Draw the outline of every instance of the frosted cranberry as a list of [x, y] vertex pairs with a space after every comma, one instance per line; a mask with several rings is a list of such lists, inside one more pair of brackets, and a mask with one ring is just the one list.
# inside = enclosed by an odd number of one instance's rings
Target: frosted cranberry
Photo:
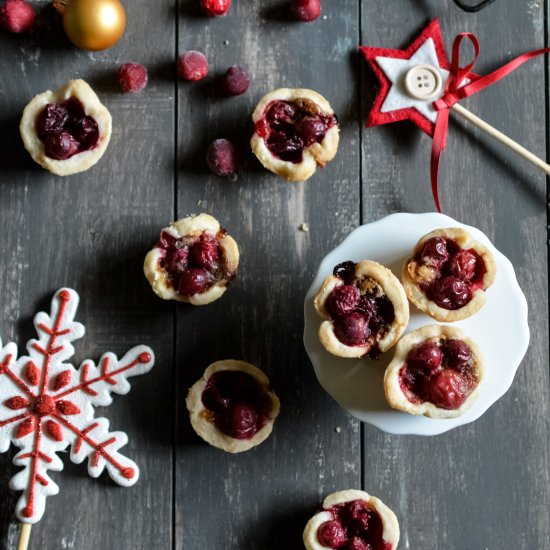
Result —
[[207, 75], [209, 67], [207, 57], [201, 52], [192, 50], [184, 53], [179, 56], [177, 63], [177, 72], [179, 77], [184, 80], [191, 81], [198, 81], [203, 79]]
[[447, 246], [446, 240], [442, 237], [433, 237], [426, 242], [423, 247], [420, 256], [421, 261], [426, 265], [437, 269], [441, 269], [442, 265], [448, 260], [450, 255]]
[[456, 310], [466, 305], [471, 299], [471, 292], [469, 286], [461, 280], [453, 276], [450, 276], [437, 280], [427, 289], [427, 296], [439, 306], [448, 310]]
[[407, 363], [410, 368], [417, 371], [423, 371], [427, 374], [437, 370], [442, 365], [443, 355], [437, 344], [433, 342], [426, 342], [417, 346], [410, 351], [407, 359]]
[[164, 267], [171, 275], [175, 277], [180, 274], [184, 272], [188, 266], [189, 247], [184, 247], [182, 248], [175, 248], [167, 258], [165, 262]]
[[357, 537], [353, 537], [348, 546], [348, 550], [373, 550], [371, 545], [362, 540], [361, 538]]
[[244, 93], [248, 90], [250, 83], [250, 78], [246, 70], [240, 66], [233, 66], [228, 69], [221, 82], [222, 84], [222, 88], [225, 94], [231, 96], [236, 96]]
[[348, 283], [352, 281], [354, 277], [355, 269], [355, 263], [351, 261], [348, 261], [337, 264], [333, 270], [333, 275], [341, 278], [344, 282]]
[[135, 63], [128, 63], [123, 65], [119, 68], [118, 77], [120, 87], [123, 92], [130, 93], [135, 93], [141, 91], [146, 87], [148, 80], [148, 74], [147, 70], [143, 65]]
[[340, 522], [336, 520], [332, 520], [324, 523], [319, 527], [317, 534], [318, 541], [323, 546], [335, 549], [343, 547], [347, 541], [347, 534], [345, 529]]
[[198, 268], [190, 268], [182, 273], [179, 279], [177, 292], [184, 295], [191, 296], [203, 292], [210, 282], [210, 275], [206, 270]]
[[359, 313], [352, 313], [342, 317], [338, 317], [335, 321], [335, 334], [339, 340], [348, 345], [356, 345], [364, 342], [365, 339], [371, 334], [364, 316]]
[[218, 240], [214, 237], [206, 234], [201, 237], [202, 238], [191, 247], [191, 261], [194, 266], [203, 268], [212, 271], [216, 268], [219, 255], [218, 248]]
[[219, 176], [230, 176], [238, 171], [240, 160], [240, 156], [238, 151], [234, 144], [229, 140], [221, 138], [214, 141], [208, 147], [206, 158], [208, 166], [213, 173]]
[[476, 255], [469, 251], [462, 249], [452, 256], [449, 262], [448, 267], [450, 274], [464, 281], [469, 281], [473, 279], [476, 273], [477, 261]]
[[318, 18], [321, 12], [321, 0], [292, 0], [290, 8], [293, 15], [296, 19], [305, 22], [309, 22], [313, 21]]
[[226, 418], [227, 426], [227, 434], [237, 439], [250, 439], [258, 430], [257, 426], [258, 416], [253, 407], [243, 403], [237, 403], [230, 407]]
[[313, 118], [303, 118], [297, 125], [296, 131], [302, 140], [305, 147], [309, 147], [314, 143], [320, 143], [328, 131], [328, 129], [324, 121], [318, 117]]
[[424, 398], [438, 407], [446, 409], [457, 409], [462, 405], [466, 398], [465, 392], [467, 387], [466, 382], [461, 374], [450, 369], [445, 369], [436, 374], [427, 381], [424, 390]]
[[80, 144], [80, 150], [89, 150], [94, 148], [97, 144], [99, 140], [99, 131], [97, 122], [91, 116], [85, 116], [82, 118], [70, 122], [69, 127], [71, 133]]
[[78, 152], [79, 147], [77, 142], [73, 136], [67, 132], [56, 133], [48, 135], [44, 141], [45, 153], [48, 157], [57, 160], [66, 160]]
[[30, 4], [23, 0], [7, 0], [0, 8], [0, 25], [12, 33], [24, 33], [30, 30], [34, 25], [36, 21], [36, 14], [34, 9]]
[[50, 103], [46, 105], [37, 118], [36, 127], [38, 135], [43, 141], [49, 134], [58, 133], [62, 131], [68, 119], [69, 114], [65, 105], [61, 104]]
[[287, 122], [291, 121], [295, 114], [295, 109], [292, 104], [282, 101], [275, 101], [268, 109], [266, 113], [266, 120], [271, 123], [275, 125], [280, 123]]
[[326, 305], [327, 309], [331, 315], [335, 317], [338, 316], [353, 312], [359, 303], [360, 299], [360, 293], [358, 289], [355, 285], [342, 285], [334, 288], [327, 300]]
[[226, 15], [231, 5], [231, 0], [200, 0], [200, 5], [203, 11], [207, 16], [212, 17], [218, 17]]
[[450, 339], [443, 341], [441, 345], [447, 366], [458, 371], [463, 372], [467, 371], [473, 365], [473, 356], [472, 351], [466, 343], [457, 339]]

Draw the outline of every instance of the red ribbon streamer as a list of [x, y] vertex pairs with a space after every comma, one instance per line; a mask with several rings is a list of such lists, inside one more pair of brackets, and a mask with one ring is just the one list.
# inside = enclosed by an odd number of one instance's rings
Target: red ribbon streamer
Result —
[[[473, 33], [460, 33], [455, 39], [453, 44], [450, 74], [447, 81], [444, 95], [432, 104], [439, 113], [435, 125], [431, 157], [431, 166], [430, 173], [433, 198], [438, 211], [441, 212], [438, 194], [438, 176], [441, 154], [445, 150], [450, 108], [460, 100], [475, 94], [495, 83], [515, 70], [524, 63], [538, 56], [550, 52], [550, 48], [544, 48], [525, 53], [514, 59], [498, 69], [487, 75], [479, 78], [460, 88], [460, 84], [467, 77], [476, 62], [480, 49], [478, 40]], [[468, 39], [474, 47], [474, 59], [467, 65], [461, 68], [460, 61], [460, 50], [463, 39]]]

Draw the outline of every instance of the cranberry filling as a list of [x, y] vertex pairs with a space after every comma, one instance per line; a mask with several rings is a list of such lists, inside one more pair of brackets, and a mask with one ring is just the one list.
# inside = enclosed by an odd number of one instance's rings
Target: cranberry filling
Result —
[[331, 520], [321, 524], [317, 532], [317, 537], [320, 544], [333, 549], [352, 550], [392, 550], [392, 544], [383, 540], [383, 525], [381, 517], [375, 510], [362, 500], [356, 500], [334, 506], [328, 510], [332, 516]]
[[419, 403], [425, 401], [430, 402], [441, 408], [451, 410], [459, 408], [476, 386], [478, 381], [474, 368], [474, 360], [472, 351], [468, 345], [461, 340], [453, 339], [442, 339], [438, 342], [430, 341], [419, 344], [410, 351], [405, 364], [401, 369], [399, 373], [401, 389], [412, 403]]
[[95, 148], [99, 140], [99, 131], [97, 123], [92, 117], [86, 115], [83, 104], [75, 97], [71, 97], [60, 103], [51, 103], [46, 105], [36, 119], [36, 130], [39, 138], [44, 144], [46, 156], [58, 160], [65, 160], [78, 153]]
[[378, 353], [377, 340], [383, 337], [388, 327], [394, 321], [394, 311], [392, 302], [384, 295], [379, 295], [376, 285], [372, 290], [361, 291], [358, 285], [362, 282], [354, 280], [355, 264], [350, 261], [338, 265], [333, 269], [333, 274], [345, 283], [334, 288], [328, 297], [325, 305], [326, 309], [334, 323], [334, 330], [337, 337], [341, 342], [349, 346], [370, 344], [371, 348], [368, 356], [375, 357]]
[[225, 370], [214, 373], [208, 381], [205, 389], [202, 394], [202, 404], [211, 412], [215, 424], [220, 431], [236, 439], [251, 439], [268, 421], [272, 406], [272, 401], [264, 386], [253, 377], [245, 372]]
[[415, 258], [416, 263], [432, 268], [435, 272], [435, 279], [420, 286], [430, 300], [434, 301], [439, 307], [449, 310], [454, 310], [462, 308], [470, 302], [476, 289], [483, 288], [483, 277], [486, 271], [484, 262], [474, 249], [460, 249], [455, 241], [441, 237], [433, 237], [426, 242]]
[[219, 245], [219, 239], [226, 234], [222, 231], [217, 235], [205, 233], [198, 237], [185, 237], [177, 238], [166, 231], [162, 232], [157, 247], [161, 249], [160, 265], [168, 275], [170, 282], [179, 294], [190, 296], [201, 293], [217, 282], [224, 280], [229, 281], [235, 275], [228, 273], [224, 257], [223, 250]]
[[336, 116], [320, 113], [316, 105], [306, 99], [297, 102], [278, 101], [271, 102], [267, 107], [263, 118], [256, 123], [256, 133], [263, 138], [271, 153], [282, 160], [294, 163], [300, 163], [303, 158], [303, 151], [315, 143], [321, 143], [329, 129], [337, 124]]

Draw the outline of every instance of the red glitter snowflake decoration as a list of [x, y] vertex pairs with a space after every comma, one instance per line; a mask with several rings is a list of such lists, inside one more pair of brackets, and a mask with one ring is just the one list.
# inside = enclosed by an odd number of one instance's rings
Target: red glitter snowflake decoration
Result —
[[28, 356], [17, 357], [17, 347], [14, 343], [0, 344], [0, 452], [7, 451], [11, 442], [22, 450], [14, 457], [14, 464], [24, 468], [11, 479], [10, 488], [23, 492], [16, 506], [16, 515], [24, 523], [37, 523], [44, 513], [46, 496], [59, 493], [59, 486], [48, 476], [48, 470], [61, 471], [64, 465], [56, 454], [71, 445], [70, 460], [78, 464], [88, 458], [88, 473], [97, 478], [106, 468], [111, 478], [120, 485], [127, 486], [133, 485], [139, 477], [139, 469], [135, 463], [117, 451], [129, 441], [125, 432], [110, 432], [107, 418], [94, 418], [94, 406], [106, 406], [112, 402], [111, 392], [126, 394], [131, 389], [127, 378], [148, 372], [154, 364], [154, 353], [146, 346], [135, 346], [119, 360], [113, 353], [107, 351], [101, 358], [97, 366], [90, 360], [85, 360], [78, 370], [64, 361], [74, 355], [73, 341], [84, 336], [84, 326], [74, 321], [79, 299], [75, 290], [61, 289], [53, 296], [50, 316], [42, 311], [35, 316], [34, 322], [39, 339], [27, 343]]

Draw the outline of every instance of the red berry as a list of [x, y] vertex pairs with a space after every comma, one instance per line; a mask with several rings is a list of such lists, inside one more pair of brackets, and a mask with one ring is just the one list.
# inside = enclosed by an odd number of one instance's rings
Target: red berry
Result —
[[24, 0], [7, 0], [0, 8], [0, 24], [9, 31], [15, 33], [23, 33], [28, 31], [34, 26], [36, 19], [36, 14], [34, 8]]
[[313, 21], [318, 18], [321, 12], [321, 0], [292, 0], [290, 8], [293, 16], [298, 20], [305, 22], [309, 22]]
[[462, 405], [466, 398], [467, 383], [461, 374], [450, 369], [445, 369], [434, 376], [427, 381], [425, 391], [425, 398], [436, 406], [446, 409], [457, 409]]
[[215, 269], [219, 257], [218, 246], [218, 242], [216, 238], [205, 233], [198, 242], [191, 247], [191, 257], [192, 265], [211, 271]]
[[420, 255], [422, 263], [428, 266], [439, 270], [445, 262], [447, 262], [449, 258], [449, 253], [446, 240], [442, 237], [434, 237], [425, 242]]
[[258, 420], [258, 416], [255, 410], [250, 406], [244, 403], [237, 403], [229, 408], [226, 419], [227, 426], [226, 427], [228, 434], [237, 439], [250, 439], [258, 430], [257, 426]]
[[204, 54], [198, 51], [189, 51], [180, 55], [177, 62], [177, 72], [179, 77], [184, 80], [191, 81], [195, 81], [202, 80], [207, 75], [209, 67], [207, 58]]
[[203, 292], [210, 282], [210, 275], [206, 270], [197, 268], [192, 268], [183, 272], [180, 277], [178, 285], [178, 292], [184, 295], [191, 296]]
[[319, 528], [317, 534], [318, 541], [324, 546], [326, 547], [338, 549], [345, 545], [347, 541], [347, 537], [346, 530], [338, 520], [334, 520], [323, 523]]
[[332, 291], [327, 300], [326, 307], [330, 314], [334, 317], [353, 312], [358, 305], [361, 297], [359, 290], [355, 285], [339, 285]]
[[213, 173], [219, 176], [228, 176], [232, 175], [238, 170], [239, 164], [239, 154], [234, 144], [230, 141], [226, 139], [216, 139], [208, 148], [206, 158], [208, 166]]
[[414, 371], [424, 372], [428, 375], [437, 370], [441, 365], [443, 358], [442, 352], [435, 342], [425, 342], [413, 348], [406, 359], [408, 364]]
[[233, 96], [241, 95], [248, 90], [250, 83], [250, 78], [246, 70], [240, 66], [231, 66], [222, 79], [222, 89], [226, 95]]
[[123, 92], [134, 93], [141, 91], [146, 87], [148, 80], [148, 75], [147, 70], [143, 65], [135, 63], [128, 63], [123, 65], [119, 68], [118, 77], [120, 86]]
[[466, 372], [473, 364], [473, 356], [472, 351], [466, 343], [457, 339], [447, 339], [442, 344], [442, 349], [446, 362], [447, 366], [462, 373]]
[[427, 296], [442, 308], [449, 310], [455, 310], [464, 306], [470, 301], [472, 297], [470, 289], [466, 283], [455, 277], [450, 276], [437, 280], [427, 289]]
[[47, 136], [44, 142], [45, 154], [49, 157], [56, 160], [66, 160], [78, 152], [78, 143], [72, 135], [67, 132], [59, 132], [61, 133], [51, 134]]
[[364, 316], [355, 312], [348, 315], [336, 318], [334, 331], [340, 341], [347, 345], [357, 345], [363, 343], [365, 339], [369, 337], [371, 333]]
[[211, 17], [218, 17], [226, 15], [231, 5], [231, 0], [200, 0], [200, 5], [202, 9], [205, 14]]
[[462, 249], [457, 252], [449, 261], [449, 270], [451, 274], [464, 281], [469, 281], [474, 278], [475, 272], [476, 272], [477, 260], [475, 253]]

